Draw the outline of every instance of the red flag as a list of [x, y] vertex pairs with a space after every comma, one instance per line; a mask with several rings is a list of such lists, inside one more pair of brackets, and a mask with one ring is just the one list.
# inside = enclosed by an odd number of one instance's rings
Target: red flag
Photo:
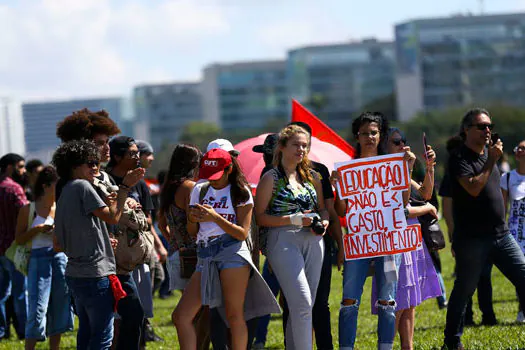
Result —
[[334, 131], [302, 105], [294, 99], [292, 99], [292, 121], [300, 121], [308, 124], [312, 130], [312, 135], [323, 141], [331, 144], [337, 147], [354, 159], [355, 152], [354, 148], [350, 145]]

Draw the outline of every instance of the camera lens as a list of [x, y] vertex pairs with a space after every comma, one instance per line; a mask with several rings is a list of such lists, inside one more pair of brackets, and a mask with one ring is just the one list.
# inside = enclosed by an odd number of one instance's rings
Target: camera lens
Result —
[[318, 217], [315, 217], [310, 227], [317, 235], [322, 235], [325, 231], [324, 227], [322, 223]]

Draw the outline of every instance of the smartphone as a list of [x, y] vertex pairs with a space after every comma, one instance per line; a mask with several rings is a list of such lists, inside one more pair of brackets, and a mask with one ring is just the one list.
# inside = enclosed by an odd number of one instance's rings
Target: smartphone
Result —
[[427, 145], [428, 147], [427, 141], [426, 134], [427, 133], [423, 132], [423, 140], [424, 152], [425, 158], [428, 162], [427, 147], [428, 149]]
[[500, 138], [498, 133], [492, 133], [491, 136], [492, 143], [493, 145], [497, 143]]

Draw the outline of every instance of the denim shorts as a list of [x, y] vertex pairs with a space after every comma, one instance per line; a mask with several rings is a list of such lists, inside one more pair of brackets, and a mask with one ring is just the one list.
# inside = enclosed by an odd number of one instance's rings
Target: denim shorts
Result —
[[[238, 245], [238, 249], [236, 251], [243, 249], [242, 241], [240, 241], [225, 233], [225, 234], [207, 241], [206, 243], [202, 242], [197, 244], [197, 251], [198, 259], [196, 268], [196, 272], [202, 272], [203, 267], [203, 263], [202, 259], [212, 258], [218, 255], [224, 248], [233, 246], [234, 245]], [[226, 269], [243, 267], [250, 264], [238, 254], [234, 253], [217, 262], [217, 264], [219, 271]]]
[[64, 253], [55, 253], [52, 248], [32, 249], [28, 267], [28, 316], [25, 331], [26, 339], [46, 340], [46, 336], [56, 335], [73, 330], [73, 315], [70, 292], [65, 279], [65, 271], [67, 259]]

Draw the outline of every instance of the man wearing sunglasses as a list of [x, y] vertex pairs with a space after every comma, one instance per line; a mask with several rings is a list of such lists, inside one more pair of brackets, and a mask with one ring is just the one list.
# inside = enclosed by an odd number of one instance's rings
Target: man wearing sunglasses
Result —
[[491, 141], [491, 130], [495, 127], [487, 110], [477, 108], [468, 111], [462, 120], [460, 131], [463, 143], [449, 159], [448, 170], [451, 183], [453, 206], [454, 234], [453, 247], [456, 256], [456, 278], [449, 302], [445, 331], [445, 344], [442, 349], [464, 349], [461, 340], [463, 329], [463, 319], [467, 302], [475, 290], [483, 269], [488, 261], [492, 261], [516, 287], [521, 301], [525, 301], [525, 258], [514, 238], [510, 234], [505, 221], [505, 211], [503, 198], [500, 188], [500, 177], [497, 162], [503, 153], [503, 144], [500, 139]]

